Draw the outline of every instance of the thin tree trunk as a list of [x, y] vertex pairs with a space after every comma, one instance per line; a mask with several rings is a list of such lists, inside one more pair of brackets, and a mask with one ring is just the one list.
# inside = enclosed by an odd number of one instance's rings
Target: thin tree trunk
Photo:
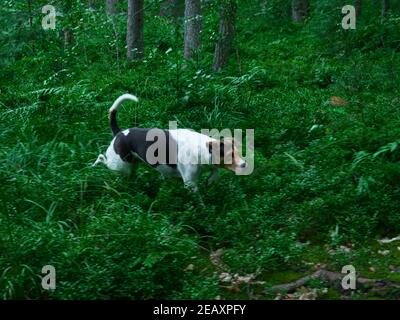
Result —
[[63, 28], [62, 32], [63, 36], [63, 38], [64, 50], [68, 48], [73, 42], [74, 41], [74, 37], [72, 31], [68, 28]]
[[119, 35], [118, 31], [116, 27], [115, 19], [114, 15], [115, 16], [117, 12], [116, 7], [115, 7], [118, 2], [118, 0], [106, 0], [106, 12], [109, 17], [110, 22], [112, 26], [115, 43], [116, 59], [117, 61], [118, 73], [120, 73], [120, 59], [119, 40]]
[[89, 9], [94, 10], [95, 10], [95, 0], [88, 0], [88, 5]]
[[382, 0], [382, 11], [381, 16], [382, 14], [382, 19], [385, 19], [388, 11], [390, 8], [390, 0]]
[[228, 61], [234, 37], [235, 31], [235, 24], [237, 9], [237, 5], [236, 0], [224, 0], [221, 6], [220, 10], [219, 33], [219, 38], [216, 45], [215, 50], [213, 67], [214, 71], [219, 71], [225, 66]]
[[309, 9], [309, 4], [308, 0], [292, 0], [292, 19], [296, 22], [298, 23], [304, 20], [305, 17], [307, 17]]
[[261, 7], [261, 13], [262, 15], [266, 15], [268, 6], [268, 2], [267, 0], [263, 0], [260, 5]]
[[106, 13], [110, 15], [114, 15], [117, 13], [116, 6], [117, 2], [118, 4], [118, 0], [106, 0]]
[[32, 30], [33, 22], [32, 7], [32, 0], [28, 0], [28, 4], [29, 18], [29, 25]]
[[200, 0], [185, 0], [185, 18], [184, 41], [184, 58], [188, 59], [192, 58], [194, 52], [199, 48], [200, 44], [200, 38], [202, 22], [201, 9], [201, 5]]
[[33, 26], [33, 19], [32, 4], [32, 0], [28, 0], [29, 21], [29, 25], [30, 29], [32, 45], [32, 50], [35, 51], [35, 32]]
[[144, 20], [144, 0], [128, 0], [128, 8], [127, 31], [127, 39], [126, 37], [127, 45], [127, 59], [130, 60], [134, 59], [137, 60], [142, 60], [144, 53], [144, 38], [143, 34]]
[[362, 0], [355, 0], [356, 18], [357, 16], [357, 18], [361, 16], [362, 10]]

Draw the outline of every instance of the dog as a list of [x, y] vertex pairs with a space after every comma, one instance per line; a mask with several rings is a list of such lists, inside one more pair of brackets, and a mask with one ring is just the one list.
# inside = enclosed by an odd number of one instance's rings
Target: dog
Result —
[[218, 140], [197, 132], [187, 129], [177, 129], [137, 128], [137, 127], [121, 130], [117, 123], [117, 110], [124, 101], [130, 100], [138, 103], [138, 98], [130, 94], [124, 94], [117, 98], [109, 110], [109, 119], [113, 138], [105, 154], [99, 155], [93, 166], [104, 163], [109, 169], [131, 175], [139, 160], [145, 162], [165, 176], [173, 176], [182, 178], [185, 187], [195, 192], [198, 192], [198, 180], [204, 166], [212, 166], [212, 173], [208, 180], [209, 185], [218, 179], [218, 168], [223, 168], [238, 172], [246, 167], [246, 162], [238, 153], [239, 144], [234, 138], [228, 138]]

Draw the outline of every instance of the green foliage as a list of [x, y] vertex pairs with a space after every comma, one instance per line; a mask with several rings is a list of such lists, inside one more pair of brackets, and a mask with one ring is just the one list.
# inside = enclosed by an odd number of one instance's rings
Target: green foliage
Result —
[[[269, 283], [276, 283], [270, 276], [285, 269], [290, 274], [304, 266], [304, 260], [310, 252], [319, 252], [313, 259], [318, 260], [326, 248], [336, 248], [349, 242], [360, 244], [355, 254], [360, 267], [368, 265], [370, 250], [363, 247], [370, 239], [400, 233], [400, 169], [399, 165], [400, 101], [399, 8], [394, 4], [385, 22], [380, 20], [380, 8], [368, 2], [355, 30], [340, 29], [342, 1], [312, 1], [310, 15], [301, 26], [290, 22], [289, 1], [244, 1], [239, 3], [235, 46], [228, 65], [221, 73], [212, 73], [211, 67], [217, 29], [217, 4], [204, 0], [204, 24], [202, 44], [197, 61], [184, 62], [182, 58], [183, 21], [158, 16], [158, 1], [146, 1], [145, 36], [145, 60], [140, 62], [126, 62], [125, 55], [126, 3], [122, 0], [115, 18], [106, 17], [103, 3], [91, 12], [82, 1], [55, 1], [59, 15], [56, 30], [42, 31], [40, 7], [47, 1], [37, 1], [30, 13], [26, 2], [8, 0], [1, 5], [0, 74], [1, 147], [0, 152], [0, 297], [6, 299], [86, 299], [205, 298], [226, 297], [228, 293], [219, 286], [218, 271], [209, 258], [211, 252], [223, 247], [222, 259], [232, 273], [257, 275]], [[165, 180], [146, 166], [141, 166], [133, 178], [122, 177], [102, 167], [91, 167], [99, 152], [104, 152], [111, 138], [106, 111], [116, 97], [126, 91], [140, 96], [140, 104], [124, 104], [119, 115], [121, 126], [167, 127], [168, 121], [177, 120], [179, 127], [200, 128], [255, 128], [255, 170], [251, 176], [236, 176], [224, 171], [219, 182], [209, 187], [202, 180], [200, 192], [206, 207], [201, 206], [196, 195], [188, 194], [179, 180]], [[41, 267], [53, 264], [57, 271], [57, 289], [52, 293], [40, 288]], [[344, 253], [337, 253], [330, 265], [339, 268], [353, 258]], [[64, 46], [62, 35], [64, 29], [72, 30], [73, 42]], [[330, 103], [334, 95], [346, 100], [344, 106]], [[32, 27], [27, 21], [32, 15]]]

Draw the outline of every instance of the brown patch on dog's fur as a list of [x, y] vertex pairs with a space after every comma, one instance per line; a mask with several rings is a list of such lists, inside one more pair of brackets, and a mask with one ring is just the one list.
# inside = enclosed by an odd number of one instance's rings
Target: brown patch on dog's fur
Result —
[[239, 164], [242, 160], [238, 153], [238, 149], [240, 146], [239, 142], [233, 138], [224, 138], [223, 140], [219, 140], [207, 142], [207, 146], [209, 151], [212, 155], [212, 159], [216, 159], [219, 152], [219, 163], [215, 165], [223, 167], [232, 171], [234, 171], [238, 168]]

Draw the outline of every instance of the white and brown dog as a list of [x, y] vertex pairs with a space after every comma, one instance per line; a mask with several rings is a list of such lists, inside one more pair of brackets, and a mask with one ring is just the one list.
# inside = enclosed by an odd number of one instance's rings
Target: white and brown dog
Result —
[[213, 172], [209, 179], [210, 184], [218, 178], [218, 168], [225, 168], [237, 172], [246, 168], [246, 162], [238, 153], [239, 145], [235, 139], [229, 138], [218, 140], [197, 132], [187, 129], [175, 129], [171, 130], [143, 128], [133, 128], [122, 130], [118, 127], [116, 117], [117, 110], [123, 101], [128, 100], [138, 102], [138, 98], [130, 94], [125, 94], [116, 99], [109, 111], [110, 126], [114, 137], [111, 142], [105, 154], [100, 154], [93, 166], [103, 162], [109, 169], [129, 174], [131, 173], [138, 159], [142, 160], [153, 167], [164, 175], [181, 177], [186, 187], [194, 191], [198, 191], [197, 182], [204, 165], [212, 166]]

